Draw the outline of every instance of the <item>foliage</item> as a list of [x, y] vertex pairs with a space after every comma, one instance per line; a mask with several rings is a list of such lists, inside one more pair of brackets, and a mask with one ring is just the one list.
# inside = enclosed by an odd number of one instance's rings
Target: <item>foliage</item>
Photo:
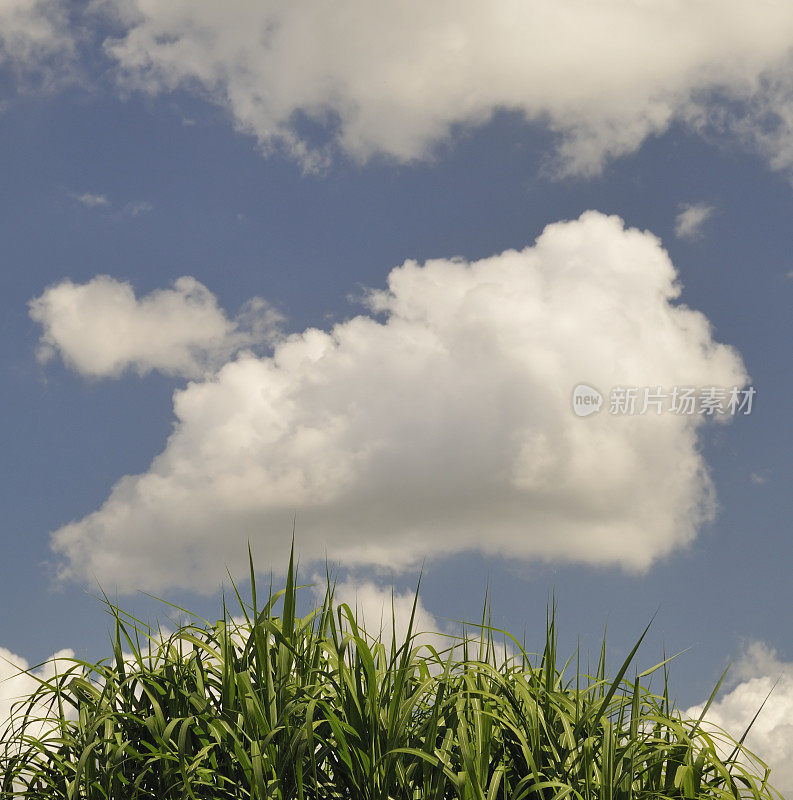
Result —
[[[252, 562], [252, 602], [244, 602], [235, 586], [240, 616], [231, 616], [224, 604], [222, 619], [213, 624], [198, 618], [168, 635], [150, 629], [105, 599], [116, 623], [112, 658], [97, 665], [74, 659], [51, 680], [41, 679], [37, 693], [17, 704], [10, 725], [0, 737], [0, 798], [38, 798], [52, 800], [224, 800], [233, 798], [394, 800], [456, 798], [460, 800], [534, 799], [637, 800], [644, 798], [776, 798], [763, 764], [722, 732], [681, 716], [669, 703], [665, 662], [630, 679], [626, 677], [641, 639], [611, 681], [606, 677], [605, 646], [592, 677], [557, 661], [554, 611], [549, 612], [543, 653], [533, 660], [517, 640], [488, 624], [487, 606], [476, 637], [465, 636], [438, 649], [410, 628], [404, 640], [367, 634], [348, 605], [335, 606], [330, 579], [323, 604], [305, 618], [297, 617], [295, 568], [291, 559], [285, 587], [259, 606]], [[642, 681], [655, 670], [664, 671], [664, 691], [654, 695]]]

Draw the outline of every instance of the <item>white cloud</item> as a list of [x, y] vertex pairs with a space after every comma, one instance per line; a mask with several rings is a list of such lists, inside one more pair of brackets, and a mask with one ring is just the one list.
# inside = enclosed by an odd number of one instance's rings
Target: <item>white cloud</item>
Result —
[[141, 374], [154, 370], [186, 377], [199, 377], [221, 365], [239, 350], [268, 340], [275, 331], [281, 317], [258, 298], [250, 301], [236, 320], [230, 320], [218, 306], [215, 296], [195, 278], [183, 277], [175, 281], [172, 289], [155, 291], [138, 300], [131, 285], [106, 276], [99, 276], [84, 284], [76, 284], [68, 280], [52, 285], [30, 303], [30, 317], [43, 327], [38, 353], [40, 360], [47, 361], [58, 352], [66, 363], [84, 375], [92, 377], [117, 377], [130, 368]]
[[687, 239], [695, 239], [701, 237], [702, 233], [702, 229], [706, 221], [711, 218], [715, 210], [713, 206], [705, 203], [696, 203], [694, 204], [683, 204], [680, 212], [676, 218], [675, 227], [675, 234], [678, 238]]
[[[343, 603], [348, 605], [355, 616], [357, 624], [364, 629], [369, 639], [380, 639], [388, 653], [394, 640], [398, 648], [405, 642], [413, 613], [411, 648], [422, 648], [425, 655], [429, 655], [429, 648], [434, 649], [444, 661], [449, 655], [450, 649], [454, 649], [454, 659], [464, 658], [464, 639], [467, 639], [469, 657], [478, 658], [480, 653], [481, 631], [478, 625], [466, 625], [465, 630], [456, 622], [442, 622], [426, 609], [420, 597], [416, 600], [415, 614], [413, 608], [415, 593], [411, 591], [397, 592], [391, 587], [380, 585], [368, 580], [353, 579], [334, 584], [334, 606], [338, 609]], [[495, 631], [492, 637], [495, 653], [495, 662], [500, 665], [506, 659], [513, 659], [517, 656], [512, 642]], [[315, 577], [315, 593], [318, 603], [322, 602], [326, 589], [325, 580]], [[434, 671], [442, 671], [440, 663], [435, 662], [430, 668]]]
[[[477, 0], [451, 0], [372, 3], [365, 0], [287, 3], [264, 0], [219, 5], [211, 0], [108, 0], [127, 32], [104, 46], [118, 63], [121, 80], [153, 93], [185, 88], [207, 95], [230, 111], [238, 128], [256, 136], [264, 147], [282, 143], [309, 167], [321, 164], [336, 147], [362, 161], [380, 152], [403, 161], [426, 157], [461, 126], [481, 125], [500, 109], [513, 110], [563, 135], [559, 152], [563, 169], [587, 173], [598, 171], [606, 158], [633, 151], [649, 136], [663, 132], [676, 120], [700, 129], [729, 130], [761, 149], [777, 169], [793, 164], [793, 73], [790, 56], [793, 45], [793, 5], [772, 0], [700, 0], [694, 3], [561, 0], [509, 0], [485, 5]], [[305, 121], [322, 128], [334, 146], [327, 149], [311, 141]]]
[[[84, 193], [71, 193], [71, 197], [78, 203], [84, 207], [90, 209], [109, 209], [114, 205], [106, 195], [97, 193], [86, 192]], [[151, 202], [144, 200], [137, 201], [129, 201], [120, 206], [115, 214], [115, 218], [118, 219], [129, 217], [135, 218], [143, 214], [149, 213], [154, 210], [154, 206]]]
[[78, 203], [88, 208], [106, 207], [110, 205], [110, 201], [105, 195], [86, 192], [87, 193], [75, 194], [71, 195]]
[[[397, 647], [405, 641], [410, 623], [414, 600], [414, 592], [397, 592], [369, 581], [350, 581], [335, 583], [334, 602], [337, 609], [341, 604], [347, 604], [356, 616], [356, 620], [371, 637], [379, 638], [389, 650], [395, 633]], [[420, 634], [413, 641], [414, 646], [429, 645], [442, 652], [453, 644], [454, 640], [440, 623], [425, 607], [419, 597], [416, 607], [412, 631], [413, 635]], [[320, 601], [325, 591], [324, 581], [318, 580], [317, 596]]]
[[[115, 584], [121, 591], [172, 586], [215, 589], [226, 568], [241, 569], [248, 539], [266, 559], [259, 568], [282, 570], [287, 558], [293, 513], [297, 513], [298, 546], [304, 561], [329, 557], [347, 564], [381, 564], [397, 569], [429, 556], [472, 550], [505, 557], [619, 565], [636, 571], [692, 541], [701, 522], [714, 514], [712, 489], [698, 444], [699, 415], [574, 416], [570, 391], [581, 380], [599, 386], [741, 385], [747, 377], [735, 350], [713, 341], [707, 318], [677, 302], [680, 291], [672, 263], [654, 235], [625, 227], [620, 219], [588, 211], [579, 220], [549, 225], [534, 246], [470, 263], [457, 259], [408, 262], [390, 272], [388, 290], [371, 294], [374, 316], [360, 315], [325, 332], [311, 328], [276, 344], [271, 358], [243, 354], [209, 379], [174, 392], [175, 430], [146, 473], [122, 477], [100, 509], [54, 532], [53, 548], [63, 559], [61, 577]], [[102, 373], [115, 368], [119, 358], [100, 358], [89, 353], [81, 362]], [[153, 324], [146, 339], [162, 340]]]
[[770, 469], [763, 469], [759, 470], [750, 472], [750, 481], [755, 485], [761, 485], [765, 484], [768, 480], [771, 473]]
[[[752, 642], [734, 669], [734, 677], [740, 681], [734, 688], [711, 706], [706, 717], [707, 721], [726, 731], [735, 739], [740, 738], [767, 697], [771, 695], [748, 734], [744, 744], [771, 768], [770, 784], [787, 797], [793, 792], [793, 664], [781, 662], [776, 652], [761, 642]], [[704, 705], [689, 708], [685, 714], [698, 719]]]
[[73, 33], [70, 29], [66, 5], [60, 0], [0, 0], [0, 64], [9, 64], [21, 75], [37, 74], [49, 81], [56, 81], [63, 78], [64, 67], [73, 55], [74, 47]]
[[[55, 676], [57, 670], [62, 672], [71, 666], [69, 659], [74, 658], [74, 651], [67, 649], [58, 651], [44, 664], [32, 670], [30, 664], [21, 657], [0, 646], [0, 737], [12, 720], [12, 712], [18, 721], [20, 712], [19, 701], [25, 700], [31, 696], [39, 686], [39, 680], [48, 680]], [[41, 735], [46, 725], [40, 724], [29, 729], [30, 734]], [[38, 705], [35, 713], [43, 717], [47, 715], [48, 709]]]
[[128, 202], [123, 208], [122, 213], [128, 216], [137, 217], [143, 214], [151, 212], [154, 208], [153, 204], [147, 201], [135, 201], [133, 202]]

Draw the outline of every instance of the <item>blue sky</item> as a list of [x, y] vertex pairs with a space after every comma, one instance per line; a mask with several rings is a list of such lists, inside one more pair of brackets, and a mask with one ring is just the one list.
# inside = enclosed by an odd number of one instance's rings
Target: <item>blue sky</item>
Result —
[[[394, 29], [394, 3], [377, 13], [345, 2], [320, 49], [316, 38], [328, 23], [317, 3], [291, 15], [268, 3], [232, 3], [224, 20], [207, 5], [107, 2], [78, 13], [59, 2], [0, 3], [0, 174], [2, 178], [2, 491], [0, 649], [32, 665], [62, 649], [100, 659], [108, 639], [96, 581], [135, 613], [162, 613], [137, 587], [214, 614], [226, 565], [237, 574], [249, 537], [262, 573], [282, 570], [293, 517], [305, 575], [316, 573], [325, 550], [348, 590], [367, 584], [367, 598], [410, 589], [423, 562], [422, 604], [429, 621], [477, 617], [488, 584], [497, 621], [533, 642], [543, 626], [546, 601], [557, 594], [564, 648], [597, 647], [605, 623], [613, 660], [625, 652], [657, 610], [642, 661], [690, 647], [671, 672], [683, 708], [704, 700], [730, 657], [739, 662], [716, 719], [737, 729], [748, 706], [793, 660], [790, 518], [793, 297], [791, 134], [786, 127], [793, 15], [776, 5], [699, 3], [690, 18], [661, 4], [592, 3], [590, 22], [528, 56], [503, 20], [560, 25], [544, 4], [488, 12], [470, 2], [455, 11], [444, 5]], [[574, 418], [568, 397], [579, 380], [607, 390], [614, 374], [635, 385], [744, 381], [757, 388], [753, 413], [720, 424], [664, 419]], [[793, 678], [784, 677], [755, 748], [783, 766], [793, 748], [779, 721], [793, 708]], [[120, 479], [158, 474], [154, 495], [130, 478], [124, 503], [107, 505]], [[368, 289], [384, 291], [392, 276], [378, 313], [361, 301]], [[706, 470], [715, 495], [711, 520], [703, 510]], [[184, 275], [203, 285], [189, 296], [173, 286]], [[681, 231], [680, 214], [693, 206], [692, 228]], [[678, 55], [664, 59], [652, 32]], [[670, 297], [673, 264], [683, 293]], [[780, 765], [783, 789], [793, 779]]]

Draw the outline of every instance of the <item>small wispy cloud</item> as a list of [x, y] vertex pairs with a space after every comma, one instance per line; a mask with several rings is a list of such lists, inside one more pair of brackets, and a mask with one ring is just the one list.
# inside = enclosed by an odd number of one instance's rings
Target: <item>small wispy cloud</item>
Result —
[[122, 208], [122, 214], [127, 216], [136, 217], [142, 214], [148, 213], [152, 211], [154, 207], [153, 204], [147, 201], [139, 201], [135, 202], [129, 202]]
[[757, 485], [762, 485], [766, 483], [768, 479], [770, 474], [770, 470], [764, 469], [762, 470], [754, 471], [750, 473], [750, 480], [752, 484]]
[[134, 218], [153, 211], [154, 205], [146, 200], [131, 200], [122, 204], [115, 202], [105, 194], [90, 192], [69, 192], [70, 196], [74, 202], [87, 209], [112, 211], [115, 218]]
[[81, 205], [87, 208], [92, 208], [109, 207], [111, 204], [109, 199], [106, 195], [87, 192], [83, 193], [72, 193], [71, 197]]
[[681, 239], [696, 239], [702, 237], [702, 229], [706, 221], [711, 218], [715, 210], [714, 206], [704, 203], [695, 203], [693, 204], [682, 204], [680, 213], [677, 215], [675, 223], [675, 235]]

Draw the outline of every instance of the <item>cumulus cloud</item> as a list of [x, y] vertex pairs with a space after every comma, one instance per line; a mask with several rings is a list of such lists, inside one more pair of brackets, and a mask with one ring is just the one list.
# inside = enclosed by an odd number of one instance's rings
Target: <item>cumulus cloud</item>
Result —
[[[481, 630], [478, 625], [469, 625], [464, 628], [456, 622], [441, 621], [426, 609], [420, 597], [416, 599], [413, 591], [397, 592], [392, 588], [367, 580], [362, 581], [352, 579], [334, 584], [334, 603], [337, 610], [343, 602], [348, 605], [354, 614], [357, 624], [365, 630], [368, 637], [382, 642], [388, 653], [394, 641], [398, 647], [405, 643], [413, 614], [411, 648], [422, 648], [427, 655], [432, 648], [444, 659], [448, 658], [450, 650], [454, 650], [454, 658], [460, 659], [464, 658], [464, 645], [468, 641], [468, 653], [470, 657], [478, 658], [481, 639]], [[492, 636], [496, 663], [503, 664], [505, 659], [512, 663], [517, 657], [512, 641], [495, 631]], [[325, 581], [317, 579], [315, 585], [315, 593], [318, 603], [323, 600], [325, 592]], [[441, 664], [437, 663], [430, 667], [434, 671], [442, 671]]]
[[[654, 235], [625, 227], [621, 219], [587, 211], [579, 220], [549, 225], [533, 246], [469, 263], [459, 259], [408, 262], [390, 272], [387, 289], [369, 294], [370, 311], [323, 331], [311, 328], [277, 343], [270, 357], [242, 354], [208, 379], [174, 392], [175, 429], [146, 473], [121, 477], [100, 509], [55, 531], [52, 546], [62, 559], [60, 577], [115, 584], [120, 591], [171, 586], [214, 589], [227, 567], [242, 570], [247, 540], [266, 558], [260, 567], [282, 569], [288, 554], [293, 516], [296, 512], [298, 544], [304, 562], [329, 556], [348, 565], [410, 566], [424, 557], [471, 550], [512, 558], [574, 561], [640, 570], [694, 539], [698, 526], [715, 512], [712, 488], [698, 444], [702, 415], [573, 415], [571, 389], [582, 380], [605, 391], [612, 386], [733, 386], [747, 379], [736, 351], [713, 340], [707, 318], [681, 304], [674, 266]], [[110, 372], [120, 360], [90, 355], [82, 362]]]
[[[36, 74], [51, 81], [63, 76], [63, 67], [74, 53], [74, 36], [70, 27], [65, 3], [60, 0], [0, 0], [0, 65], [6, 64], [22, 75]], [[60, 75], [56, 75], [56, 67]]]
[[[415, 596], [413, 592], [398, 592], [370, 581], [351, 580], [334, 584], [334, 602], [337, 608], [342, 604], [347, 604], [353, 612], [359, 625], [373, 638], [380, 638], [388, 650], [394, 640], [399, 647], [405, 640], [409, 629]], [[425, 608], [420, 598], [416, 602], [412, 632], [415, 637], [413, 646], [430, 645], [442, 653], [454, 643], [454, 634], [446, 635], [445, 627]], [[316, 595], [320, 601], [326, 590], [323, 580], [318, 580]]]
[[697, 203], [695, 204], [683, 204], [675, 222], [675, 234], [678, 238], [685, 239], [695, 239], [701, 237], [702, 233], [702, 229], [706, 221], [711, 218], [715, 210], [713, 206], [705, 203]]
[[[770, 783], [786, 797], [793, 793], [793, 664], [781, 662], [776, 651], [761, 642], [751, 642], [732, 673], [738, 681], [735, 687], [709, 708], [706, 721], [726, 731], [735, 739], [739, 739], [744, 733], [759, 709], [763, 706], [745, 741], [746, 746], [771, 768]], [[698, 705], [687, 710], [685, 714], [698, 719], [704, 706]]]
[[701, 0], [695, 3], [551, 0], [528, 3], [512, 0], [484, 5], [476, 0], [370, 3], [363, 0], [342, 0], [331, 5], [315, 0], [300, 3], [240, 2], [219, 6], [209, 0], [108, 0], [126, 33], [105, 43], [106, 52], [117, 62], [122, 81], [154, 93], [184, 88], [202, 93], [229, 110], [238, 128], [256, 136], [265, 148], [282, 143], [308, 167], [318, 166], [337, 148], [361, 162], [378, 153], [403, 161], [424, 158], [459, 128], [485, 123], [497, 110], [506, 109], [546, 124], [561, 137], [559, 152], [562, 170], [595, 173], [607, 158], [634, 151], [649, 136], [663, 132], [675, 121], [700, 129], [730, 131], [752, 142], [779, 168], [793, 164], [793, 6], [773, 0]]
[[[48, 680], [55, 676], [57, 670], [62, 672], [71, 666], [69, 659], [74, 658], [74, 651], [67, 649], [58, 651], [48, 661], [34, 669], [25, 659], [0, 646], [0, 737], [19, 713], [18, 703], [27, 699], [37, 690], [40, 680]], [[33, 735], [40, 735], [45, 726], [42, 724], [29, 730]], [[43, 718], [50, 710], [42, 707], [35, 711]]]
[[29, 316], [43, 327], [38, 352], [39, 359], [44, 362], [59, 354], [69, 366], [88, 377], [116, 377], [131, 369], [143, 374], [153, 370], [184, 377], [199, 377], [221, 365], [241, 349], [265, 342], [274, 335], [281, 317], [259, 298], [250, 301], [235, 321], [228, 318], [210, 291], [193, 277], [182, 277], [175, 281], [172, 289], [158, 290], [137, 299], [131, 284], [106, 276], [99, 276], [84, 284], [78, 284], [65, 280], [47, 288], [43, 294], [30, 302]]

